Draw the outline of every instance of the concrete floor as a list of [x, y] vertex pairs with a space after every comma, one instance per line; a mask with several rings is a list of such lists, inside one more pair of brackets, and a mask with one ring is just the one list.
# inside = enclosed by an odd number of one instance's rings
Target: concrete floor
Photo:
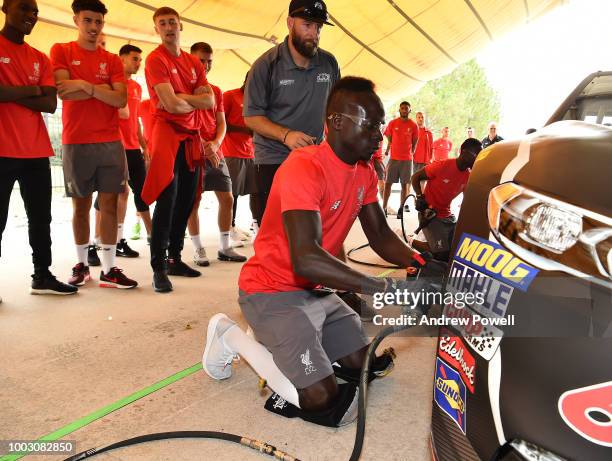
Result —
[[[23, 207], [16, 193], [3, 240], [0, 273], [0, 381], [0, 439], [36, 439], [200, 361], [209, 317], [223, 311], [245, 327], [236, 299], [239, 264], [213, 262], [198, 279], [173, 278], [175, 292], [164, 295], [153, 293], [146, 243], [142, 240], [129, 243], [142, 254], [138, 259], [118, 261], [129, 276], [139, 281], [142, 287], [126, 291], [103, 289], [91, 282], [74, 297], [30, 296], [28, 291], [31, 262]], [[201, 370], [82, 428], [64, 438], [77, 442], [77, 452], [146, 433], [179, 430], [209, 430], [226, 431], [266, 441], [303, 460], [347, 460], [353, 447], [355, 425], [330, 430], [295, 419], [283, 419], [264, 410], [263, 406], [268, 394], [259, 392], [257, 375], [243, 362], [235, 364], [232, 379], [215, 383]], [[369, 399], [366, 437], [362, 460], [430, 460], [428, 441], [435, 339], [428, 337], [399, 337], [386, 340], [381, 347], [394, 346], [398, 355], [394, 373], [372, 385]], [[114, 451], [94, 459], [120, 460], [267, 459], [263, 455], [227, 442], [189, 439], [151, 443]], [[57, 193], [53, 203], [53, 273], [65, 281], [74, 263], [69, 201]], [[210, 254], [216, 254], [216, 206], [208, 193], [201, 214], [201, 223], [209, 223], [203, 237]], [[347, 239], [347, 249], [366, 241], [358, 224]], [[243, 197], [239, 206], [239, 224], [247, 228], [248, 203]], [[184, 259], [191, 259], [191, 242], [186, 239]], [[375, 262], [377, 258], [365, 250], [358, 256]], [[25, 459], [64, 459], [60, 456], [30, 456]], [[384, 269], [357, 267], [375, 275]], [[128, 229], [133, 217], [132, 208], [128, 212]], [[249, 245], [243, 252], [250, 256], [253, 248]], [[389, 222], [398, 227], [394, 216]]]

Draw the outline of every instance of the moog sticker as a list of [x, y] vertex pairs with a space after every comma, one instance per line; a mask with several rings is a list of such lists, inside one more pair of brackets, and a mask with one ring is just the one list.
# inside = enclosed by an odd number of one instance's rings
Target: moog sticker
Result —
[[482, 272], [496, 279], [521, 290], [526, 291], [529, 286], [539, 271], [539, 270], [527, 264], [500, 245], [494, 242], [489, 241], [467, 233], [463, 233], [459, 242], [454, 259]]
[[459, 373], [449, 365], [439, 358], [436, 358], [436, 371], [435, 376], [434, 399], [436, 403], [459, 427], [464, 434], [466, 433], [466, 387], [461, 378]]
[[612, 381], [608, 382], [571, 390], [563, 393], [560, 397], [558, 403], [558, 410], [565, 423], [577, 434], [593, 443], [612, 448]]

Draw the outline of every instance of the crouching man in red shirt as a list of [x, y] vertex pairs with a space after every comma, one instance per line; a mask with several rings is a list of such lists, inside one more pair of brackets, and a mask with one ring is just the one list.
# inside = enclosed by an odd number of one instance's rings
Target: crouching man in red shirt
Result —
[[[482, 149], [481, 143], [477, 139], [469, 138], [461, 145], [459, 157], [435, 162], [415, 172], [410, 180], [417, 196], [416, 208], [419, 212], [419, 223], [428, 242], [423, 242], [409, 238], [409, 243], [412, 247], [421, 252], [430, 251], [438, 260], [448, 261], [456, 223], [456, 219], [450, 210], [451, 202], [465, 189], [473, 166], [477, 156]], [[435, 217], [428, 219], [428, 209], [435, 210]], [[427, 181], [424, 193], [421, 188], [421, 181]]]
[[[296, 149], [280, 167], [274, 178], [263, 221], [254, 245], [255, 254], [243, 267], [239, 280], [239, 301], [242, 312], [253, 330], [257, 341], [245, 333], [224, 314], [217, 314], [210, 320], [203, 360], [204, 369], [213, 379], [230, 378], [232, 358], [239, 353], [268, 384], [274, 391], [264, 408], [287, 417], [298, 417], [317, 424], [334, 427], [350, 423], [356, 418], [358, 377], [368, 346], [359, 316], [332, 291], [322, 287], [368, 294], [395, 290], [399, 284], [410, 290], [428, 288], [425, 283], [376, 278], [357, 272], [335, 257], [357, 217], [373, 250], [386, 260], [403, 267], [410, 265], [413, 253], [389, 227], [377, 199], [377, 177], [370, 160], [382, 140], [384, 109], [371, 81], [355, 77], [345, 77], [336, 84], [329, 95], [326, 112], [328, 139], [321, 144]], [[384, 354], [373, 361], [371, 379], [387, 374], [393, 366], [391, 355]], [[338, 384], [335, 376], [340, 376], [348, 383]]]

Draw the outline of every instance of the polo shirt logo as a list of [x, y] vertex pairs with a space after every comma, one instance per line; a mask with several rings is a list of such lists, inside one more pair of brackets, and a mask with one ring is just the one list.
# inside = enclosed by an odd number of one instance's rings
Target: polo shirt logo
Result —
[[319, 73], [317, 76], [317, 83], [328, 82], [332, 81], [331, 80], [331, 77], [329, 73]]
[[446, 178], [442, 180], [443, 183], [447, 184], [451, 181], [450, 180]]
[[81, 62], [77, 60], [73, 60], [71, 63], [71, 65], [78, 66], [82, 63]]
[[279, 81], [279, 83], [281, 86], [285, 86], [292, 85], [296, 82], [295, 81], [294, 79], [283, 79]]
[[171, 73], [178, 74], [178, 72], [176, 68], [174, 68], [170, 71], [173, 72]]
[[7, 57], [0, 57], [0, 63], [7, 64], [9, 64], [11, 61], [11, 59]]
[[194, 68], [191, 69], [192, 73], [192, 80], [191, 82], [192, 84], [196, 82], [197, 78], [197, 76], [196, 72]]
[[335, 211], [339, 208], [341, 204], [341, 200], [337, 200], [332, 205], [330, 209], [330, 211]]

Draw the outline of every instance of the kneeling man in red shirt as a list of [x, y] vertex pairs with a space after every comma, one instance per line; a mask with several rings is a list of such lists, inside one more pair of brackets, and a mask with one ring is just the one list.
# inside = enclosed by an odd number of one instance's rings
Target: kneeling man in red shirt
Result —
[[[205, 372], [217, 380], [230, 378], [232, 358], [238, 354], [246, 360], [274, 391], [264, 408], [286, 417], [298, 417], [317, 424], [333, 427], [351, 423], [357, 416], [357, 388], [359, 375], [369, 343], [358, 315], [330, 288], [366, 294], [393, 292], [400, 286], [409, 290], [429, 289], [426, 283], [372, 277], [356, 271], [335, 257], [357, 217], [373, 250], [384, 259], [401, 267], [408, 267], [414, 254], [389, 227], [377, 199], [377, 177], [370, 160], [382, 140], [384, 109], [371, 81], [355, 77], [347, 77], [340, 80], [331, 91], [326, 110], [328, 137], [322, 144], [296, 149], [280, 167], [274, 178], [263, 221], [254, 245], [255, 255], [244, 265], [239, 278], [239, 305], [257, 339], [248, 336], [224, 314], [217, 314], [210, 320], [203, 364]], [[373, 360], [370, 379], [386, 375], [393, 366], [392, 357], [387, 353]], [[336, 376], [342, 377], [346, 384], [337, 384]]]

